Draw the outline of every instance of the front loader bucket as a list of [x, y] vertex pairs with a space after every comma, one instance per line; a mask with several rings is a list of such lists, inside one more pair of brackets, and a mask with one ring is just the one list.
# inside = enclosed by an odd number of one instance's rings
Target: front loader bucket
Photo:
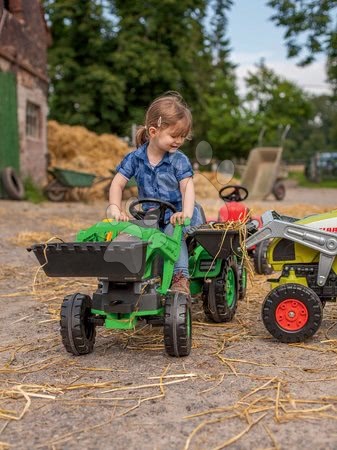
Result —
[[64, 243], [35, 244], [26, 250], [33, 251], [47, 276], [54, 277], [106, 277], [111, 281], [116, 281], [123, 282], [140, 280], [145, 271], [146, 249], [148, 243], [143, 241], [135, 242], [86, 242]]

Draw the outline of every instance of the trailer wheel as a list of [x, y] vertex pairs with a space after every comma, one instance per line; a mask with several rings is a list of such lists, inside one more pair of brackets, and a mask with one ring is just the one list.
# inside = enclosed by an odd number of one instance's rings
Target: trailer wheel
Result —
[[234, 259], [230, 257], [224, 263], [222, 272], [219, 278], [212, 279], [211, 283], [205, 283], [203, 293], [203, 306], [206, 318], [211, 321], [219, 323], [224, 322], [228, 322], [232, 320], [236, 312], [238, 300], [238, 270], [237, 265]]
[[171, 356], [180, 357], [189, 355], [192, 343], [192, 324], [190, 303], [187, 296], [181, 292], [177, 292], [172, 295], [167, 296], [165, 303], [164, 328], [164, 343], [167, 354]]
[[284, 199], [286, 192], [285, 186], [283, 182], [279, 180], [276, 180], [274, 184], [272, 190], [272, 192], [276, 200], [280, 201]]
[[265, 326], [270, 333], [277, 339], [282, 342], [289, 343], [301, 342], [315, 334], [321, 325], [323, 310], [321, 301], [315, 292], [311, 289], [305, 286], [294, 283], [289, 283], [274, 288], [267, 296], [264, 301], [262, 308], [262, 319]]
[[247, 287], [247, 271], [246, 267], [242, 264], [241, 265], [239, 268], [239, 280], [238, 299], [240, 300], [244, 299], [246, 295]]
[[267, 259], [267, 251], [269, 243], [269, 241], [268, 240], [264, 240], [257, 244], [254, 251], [254, 268], [257, 274], [263, 274], [267, 275], [272, 274], [273, 270]]
[[63, 344], [67, 351], [77, 356], [90, 353], [93, 351], [96, 334], [96, 325], [90, 321], [92, 304], [91, 299], [88, 295], [77, 293], [64, 297], [61, 309], [60, 320], [60, 330]]
[[24, 187], [20, 179], [15, 170], [11, 167], [5, 167], [1, 172], [1, 180], [4, 188], [10, 199], [15, 200], [21, 200], [25, 197], [25, 192]]

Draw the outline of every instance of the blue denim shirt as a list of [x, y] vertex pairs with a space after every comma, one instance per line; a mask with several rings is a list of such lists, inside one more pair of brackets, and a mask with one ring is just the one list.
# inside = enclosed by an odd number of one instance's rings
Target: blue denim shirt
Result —
[[177, 208], [177, 211], [182, 211], [182, 197], [179, 186], [179, 182], [185, 178], [194, 176], [191, 164], [187, 156], [178, 150], [173, 153], [166, 152], [161, 162], [154, 167], [152, 167], [148, 159], [147, 153], [148, 141], [134, 151], [127, 154], [115, 170], [128, 179], [135, 177], [138, 187], [139, 198], [154, 198], [169, 202]]

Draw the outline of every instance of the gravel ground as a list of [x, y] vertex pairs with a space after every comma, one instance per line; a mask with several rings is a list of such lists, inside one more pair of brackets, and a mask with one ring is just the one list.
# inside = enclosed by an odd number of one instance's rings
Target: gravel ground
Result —
[[[322, 326], [312, 339], [303, 344], [287, 345], [275, 341], [264, 328], [260, 316], [261, 304], [270, 287], [264, 276], [255, 276], [250, 280], [246, 299], [240, 302], [236, 316], [232, 322], [224, 324], [205, 324], [201, 303], [193, 304], [193, 348], [189, 357], [178, 359], [168, 357], [164, 351], [161, 329], [142, 326], [131, 332], [99, 330], [94, 353], [79, 358], [66, 353], [59, 339], [58, 310], [63, 296], [76, 291], [91, 293], [95, 288], [95, 279], [49, 279], [38, 272], [35, 257], [26, 251], [26, 246], [56, 236], [72, 241], [76, 231], [100, 220], [105, 214], [105, 203], [44, 203], [35, 205], [25, 202], [0, 201], [0, 231], [2, 238], [0, 277], [1, 288], [0, 301], [0, 448], [91, 449], [103, 448], [126, 449], [212, 449], [228, 447], [234, 449], [337, 449], [336, 413], [337, 361], [337, 311], [335, 303], [327, 303]], [[337, 191], [328, 189], [307, 190], [289, 186], [285, 201], [246, 202], [257, 214], [269, 208], [295, 215], [333, 209], [337, 198]], [[200, 199], [209, 216], [215, 213], [222, 202]]]

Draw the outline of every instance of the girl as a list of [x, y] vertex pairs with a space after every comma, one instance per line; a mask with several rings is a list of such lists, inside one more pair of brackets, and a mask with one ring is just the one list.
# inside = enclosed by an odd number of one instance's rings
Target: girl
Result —
[[[191, 218], [191, 227], [203, 223], [200, 210], [195, 206], [195, 197], [192, 168], [189, 159], [178, 149], [191, 134], [192, 124], [191, 112], [178, 93], [171, 92], [157, 98], [153, 101], [147, 111], [145, 119], [145, 125], [138, 130], [136, 138], [137, 149], [126, 155], [116, 169], [117, 173], [112, 182], [110, 189], [109, 204], [109, 217], [119, 221], [129, 220], [127, 214], [121, 210], [123, 189], [130, 178], [134, 176], [137, 182], [139, 198], [153, 198], [169, 202], [176, 207], [177, 213], [166, 212], [170, 222], [164, 229], [165, 234], [172, 235], [174, 224], [183, 224], [186, 218]], [[179, 259], [174, 268], [174, 275], [171, 289], [189, 294], [188, 249], [183, 238]]]

